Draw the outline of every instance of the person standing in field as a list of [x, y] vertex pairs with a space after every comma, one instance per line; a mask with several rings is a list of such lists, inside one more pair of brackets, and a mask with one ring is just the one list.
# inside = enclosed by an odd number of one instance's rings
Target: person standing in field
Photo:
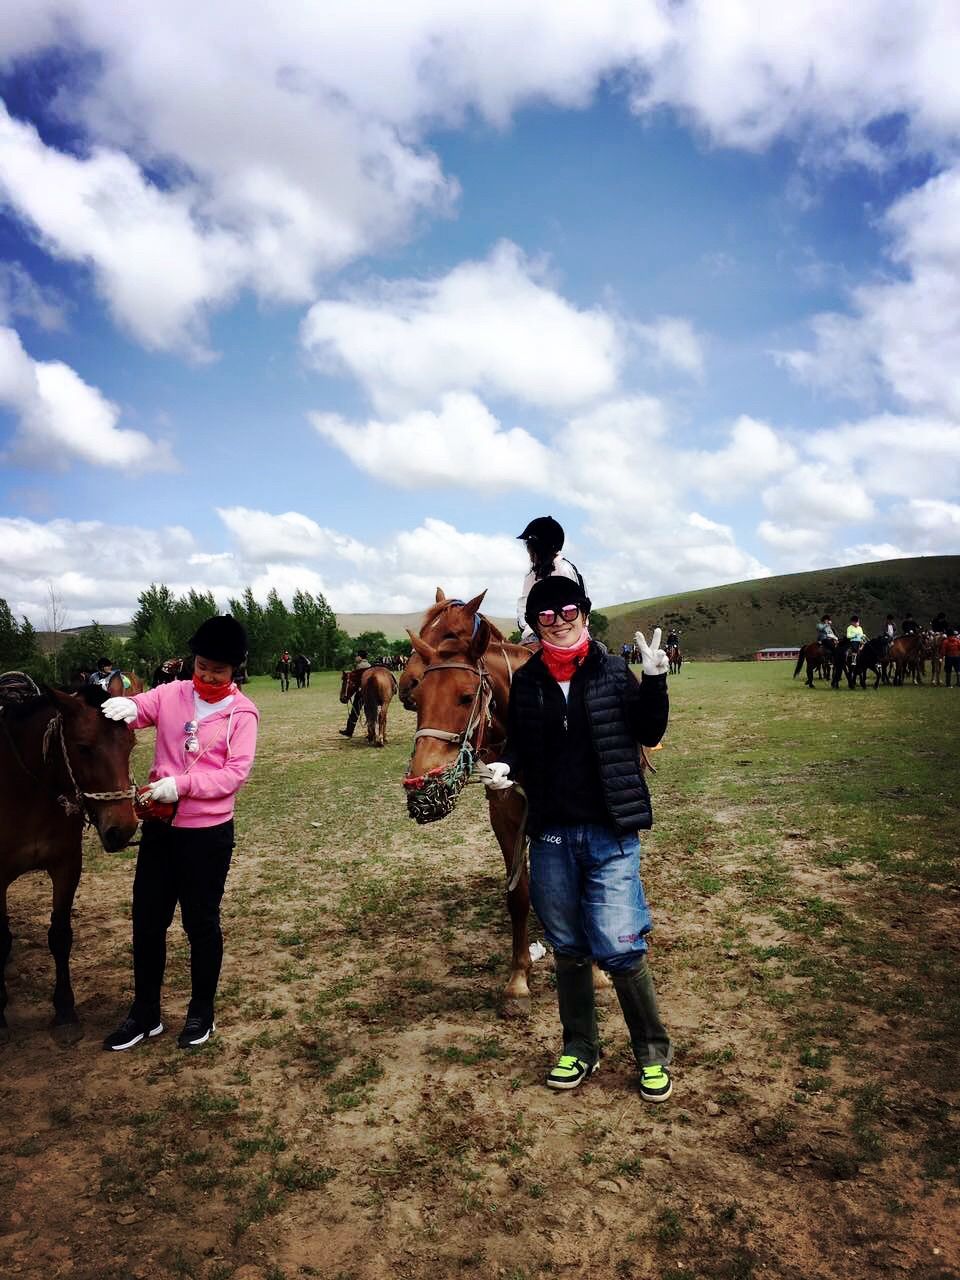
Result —
[[[340, 736], [352, 737], [361, 714], [363, 696], [361, 687], [358, 682], [357, 689], [351, 702], [346, 728], [339, 730]], [[361, 671], [367, 670], [371, 667], [366, 650], [358, 650], [355, 655], [354, 670]]]
[[960, 688], [960, 636], [955, 628], [951, 628], [941, 641], [940, 646], [940, 655], [944, 659], [945, 673], [945, 687], [950, 687], [952, 673], [956, 678], [956, 687]]
[[531, 567], [524, 579], [521, 595], [517, 604], [517, 626], [521, 633], [521, 644], [530, 647], [536, 646], [536, 636], [526, 619], [526, 603], [529, 593], [536, 582], [551, 576], [560, 576], [577, 583], [581, 590], [585, 590], [583, 579], [575, 565], [560, 554], [564, 544], [565, 536], [562, 526], [551, 515], [532, 519], [518, 538], [524, 541], [529, 555]]
[[664, 733], [668, 719], [667, 656], [659, 646], [659, 628], [649, 644], [637, 633], [644, 675], [640, 683], [624, 660], [591, 639], [587, 625], [591, 603], [578, 583], [553, 575], [535, 583], [527, 598], [525, 619], [542, 648], [514, 674], [510, 693], [507, 739], [501, 760], [489, 765], [494, 791], [522, 783], [529, 803], [531, 900], [554, 952], [563, 1048], [545, 1083], [552, 1089], [571, 1090], [597, 1070], [600, 1052], [591, 961], [610, 974], [626, 1022], [640, 1076], [640, 1096], [656, 1104], [670, 1097], [672, 1045], [659, 1013], [646, 953], [652, 920], [640, 879], [640, 832], [652, 826], [651, 805], [637, 746], [656, 746]]
[[157, 735], [133, 890], [134, 1002], [126, 1019], [104, 1041], [105, 1050], [123, 1051], [162, 1033], [161, 992], [166, 960], [166, 935], [179, 902], [183, 926], [190, 943], [191, 997], [178, 1045], [185, 1050], [205, 1043], [215, 1033], [214, 1004], [223, 955], [220, 907], [234, 844], [234, 806], [236, 794], [248, 777], [255, 755], [259, 713], [253, 702], [237, 689], [232, 677], [246, 656], [247, 638], [244, 627], [230, 615], [205, 619], [188, 643], [195, 660], [192, 680], [175, 680], [132, 698], [116, 697], [106, 699], [101, 710], [109, 719], [126, 721], [132, 729], [156, 725]]

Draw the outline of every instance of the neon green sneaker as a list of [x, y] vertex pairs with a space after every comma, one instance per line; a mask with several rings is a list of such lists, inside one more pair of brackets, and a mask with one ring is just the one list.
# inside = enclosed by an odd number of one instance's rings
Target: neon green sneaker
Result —
[[672, 1092], [672, 1083], [669, 1071], [661, 1065], [651, 1065], [643, 1068], [641, 1073], [640, 1088], [641, 1095], [645, 1100], [656, 1103], [662, 1102], [668, 1099]]
[[575, 1088], [581, 1084], [583, 1080], [597, 1071], [599, 1063], [589, 1064], [573, 1055], [563, 1054], [558, 1059], [557, 1063], [547, 1076], [546, 1081], [547, 1086], [556, 1089], [567, 1090]]

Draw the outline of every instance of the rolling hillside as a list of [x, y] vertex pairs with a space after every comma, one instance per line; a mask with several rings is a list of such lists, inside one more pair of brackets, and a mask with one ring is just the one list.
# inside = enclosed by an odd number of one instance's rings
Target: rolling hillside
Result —
[[933, 556], [878, 562], [765, 578], [602, 608], [609, 621], [608, 644], [612, 649], [631, 638], [638, 627], [648, 634], [656, 624], [680, 629], [682, 647], [688, 656], [707, 658], [738, 658], [765, 646], [798, 644], [814, 637], [816, 622], [824, 612], [831, 611], [835, 624], [846, 624], [852, 612], [860, 613], [867, 635], [877, 634], [888, 611], [894, 614], [898, 627], [908, 609], [924, 624], [942, 608], [960, 626], [960, 556]]

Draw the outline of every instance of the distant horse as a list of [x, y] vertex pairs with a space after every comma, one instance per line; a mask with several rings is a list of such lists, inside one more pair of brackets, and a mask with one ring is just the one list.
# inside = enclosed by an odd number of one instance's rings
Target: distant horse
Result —
[[921, 664], [923, 649], [921, 633], [912, 632], [894, 639], [890, 648], [889, 657], [895, 668], [893, 683], [897, 686], [903, 686], [905, 675], [910, 674], [913, 684], [921, 684], [923, 680]]
[[389, 704], [397, 691], [397, 683], [392, 673], [382, 666], [375, 666], [361, 670], [354, 669], [342, 671], [340, 698], [341, 703], [351, 702], [359, 691], [367, 729], [367, 741], [371, 746], [382, 747], [387, 745], [386, 729]]
[[296, 683], [298, 689], [309, 687], [310, 682], [311, 664], [308, 658], [302, 654], [296, 654], [291, 662], [291, 668], [295, 677]]
[[85, 823], [95, 826], [104, 849], [111, 853], [126, 846], [136, 830], [129, 765], [134, 736], [124, 723], [107, 720], [99, 711], [107, 694], [91, 685], [70, 694], [51, 688], [41, 692], [8, 676], [0, 677], [0, 1039], [6, 1034], [4, 1011], [8, 999], [3, 972], [13, 944], [6, 909], [7, 888], [16, 878], [30, 871], [47, 871], [54, 887], [48, 944], [55, 961], [54, 1027], [77, 1023], [69, 963], [72, 942], [71, 911], [82, 868], [82, 836]]
[[836, 652], [816, 642], [801, 646], [793, 675], [795, 679], [805, 663], [807, 668], [806, 683], [808, 687], [813, 688], [813, 676], [818, 673], [825, 678], [831, 678], [835, 653]]
[[177, 657], [168, 659], [163, 662], [154, 670], [151, 682], [153, 686], [164, 684], [183, 679], [192, 679], [194, 664], [193, 656], [183, 658]]
[[867, 673], [873, 673], [875, 678], [873, 688], [877, 689], [881, 683], [889, 684], [888, 670], [889, 666], [888, 650], [889, 646], [884, 637], [870, 639], [862, 645], [856, 657], [856, 662], [851, 670], [848, 663], [847, 676], [849, 687], [853, 688], [858, 681], [862, 689], [866, 688]]
[[666, 652], [668, 657], [669, 669], [669, 674], [678, 674], [681, 669], [683, 658], [680, 645], [675, 643], [667, 645]]
[[940, 686], [943, 666], [943, 658], [941, 654], [941, 646], [945, 633], [931, 630], [923, 633], [921, 643], [921, 665], [924, 658], [929, 657], [931, 662], [931, 684]]
[[274, 672], [275, 677], [279, 679], [281, 690], [285, 692], [289, 690], [291, 664], [289, 659], [279, 658], [276, 664]]
[[[107, 695], [111, 697], [118, 696], [132, 696], [143, 692], [143, 683], [140, 677], [134, 671], [112, 673], [105, 687]], [[124, 683], [124, 678], [129, 681], [128, 685]]]

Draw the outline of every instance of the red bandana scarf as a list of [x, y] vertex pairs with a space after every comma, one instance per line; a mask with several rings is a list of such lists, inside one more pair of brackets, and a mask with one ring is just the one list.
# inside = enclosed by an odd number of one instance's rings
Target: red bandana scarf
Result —
[[203, 680], [198, 674], [193, 674], [193, 687], [201, 700], [209, 704], [214, 704], [237, 692], [236, 684], [232, 682], [222, 685], [216, 685]]
[[570, 681], [575, 671], [585, 659], [588, 652], [591, 638], [585, 627], [581, 637], [576, 645], [568, 647], [557, 646], [541, 638], [541, 651], [544, 664], [552, 676], [559, 682]]

